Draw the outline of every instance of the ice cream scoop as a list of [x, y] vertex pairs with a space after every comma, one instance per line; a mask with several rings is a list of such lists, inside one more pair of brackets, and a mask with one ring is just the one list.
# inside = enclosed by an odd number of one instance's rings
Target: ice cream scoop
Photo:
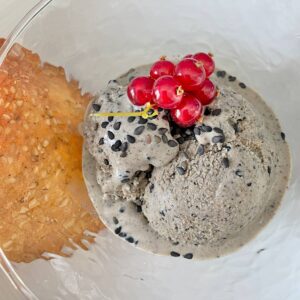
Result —
[[[130, 116], [126, 117], [118, 116], [100, 117], [92, 115], [94, 113], [109, 112], [130, 112], [143, 109], [139, 107], [134, 107], [128, 100], [125, 87], [112, 80], [105, 91], [96, 99], [92, 103], [88, 112], [84, 132], [88, 145], [88, 149], [95, 159], [98, 165], [105, 165], [110, 166], [110, 176], [104, 180], [98, 179], [102, 189], [106, 193], [115, 191], [117, 187], [129, 181], [141, 171], [147, 171], [151, 167], [159, 168], [168, 164], [177, 155], [179, 148], [177, 141], [173, 139], [170, 133], [170, 129], [169, 122], [163, 118], [163, 113], [159, 117], [149, 118]], [[98, 178], [103, 178], [101, 169]]]

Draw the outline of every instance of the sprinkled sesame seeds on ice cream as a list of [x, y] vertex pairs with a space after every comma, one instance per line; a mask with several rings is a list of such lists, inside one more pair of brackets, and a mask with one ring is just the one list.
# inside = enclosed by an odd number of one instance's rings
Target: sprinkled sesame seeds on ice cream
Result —
[[[161, 116], [156, 117], [152, 119], [145, 119], [142, 117], [132, 117], [111, 117], [99, 119], [96, 117], [91, 117], [87, 122], [85, 126], [85, 135], [89, 150], [96, 160], [98, 168], [97, 175], [97, 180], [104, 193], [112, 193], [118, 190], [122, 190], [122, 184], [133, 185], [130, 189], [138, 189], [137, 185], [137, 181], [142, 181], [148, 170], [150, 172], [153, 167], [157, 168], [165, 166], [175, 158], [179, 150], [178, 143], [171, 137], [169, 122]], [[115, 82], [111, 82], [106, 90], [92, 106], [93, 111], [102, 112], [121, 112], [132, 111], [134, 108], [127, 99], [125, 88]]]

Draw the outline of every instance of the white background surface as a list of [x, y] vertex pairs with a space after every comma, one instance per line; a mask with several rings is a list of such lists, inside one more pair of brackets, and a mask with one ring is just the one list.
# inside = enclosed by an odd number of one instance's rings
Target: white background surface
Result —
[[[137, 0], [117, 1], [99, 1], [85, 1], [94, 13], [85, 19], [85, 26], [78, 26], [78, 20], [71, 19], [72, 10], [61, 10], [50, 27], [45, 25], [26, 35], [24, 41], [31, 45], [50, 61], [62, 64], [89, 89], [96, 90], [100, 84], [126, 70], [130, 66], [151, 61], [162, 54], [183, 53], [200, 50], [212, 50], [216, 57], [218, 66], [227, 70], [257, 90], [271, 106], [279, 117], [292, 149], [294, 160], [294, 170], [290, 188], [277, 215], [255, 240], [234, 254], [215, 260], [200, 262], [187, 261], [155, 256], [134, 249], [105, 231], [99, 236], [97, 245], [89, 252], [79, 251], [69, 260], [58, 258], [49, 263], [37, 261], [29, 265], [16, 265], [16, 269], [33, 291], [43, 299], [50, 299], [175, 300], [241, 300], [300, 300], [300, 222], [299, 183], [300, 173], [299, 142], [300, 112], [299, 98], [300, 92], [300, 1], [294, 0], [284, 2], [279, 0], [250, 1], [234, 0], [198, 1], [194, 0], [180, 1]], [[8, 3], [0, 0], [0, 14], [5, 16], [0, 19], [0, 32], [6, 33], [25, 7], [34, 1], [12, 1]], [[65, 27], [76, 27], [76, 35], [65, 35], [61, 25], [64, 21]], [[48, 36], [51, 42], [38, 44], [37, 36]], [[93, 66], [97, 63], [101, 64], [101, 69]], [[86, 55], [91, 51], [95, 54], [91, 57]], [[85, 61], [83, 66], [77, 61]], [[258, 254], [261, 248], [267, 249]]]

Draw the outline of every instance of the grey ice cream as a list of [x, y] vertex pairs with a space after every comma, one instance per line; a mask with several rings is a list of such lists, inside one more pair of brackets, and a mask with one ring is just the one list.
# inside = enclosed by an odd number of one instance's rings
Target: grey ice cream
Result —
[[180, 153], [166, 168], [155, 168], [150, 179], [151, 190], [146, 188], [144, 197], [143, 210], [150, 224], [158, 233], [175, 242], [182, 242], [195, 244], [219, 244], [237, 234], [245, 227], [253, 222], [258, 215], [269, 205], [269, 193], [276, 171], [276, 164], [278, 157], [276, 150], [276, 142], [265, 125], [262, 115], [258, 115], [249, 102], [230, 88], [222, 87], [220, 95], [211, 106], [211, 114], [204, 118], [204, 124], [194, 127], [195, 139], [184, 142], [180, 147]]
[[[150, 66], [143, 66], [131, 71], [112, 82], [91, 105], [87, 112], [84, 130], [87, 150], [91, 156], [84, 155], [84, 171], [90, 195], [100, 216], [104, 221], [116, 234], [130, 242], [152, 252], [177, 256], [181, 253], [187, 258], [196, 257], [203, 258], [221, 255], [234, 250], [252, 238], [270, 219], [280, 202], [288, 181], [290, 166], [289, 151], [277, 119], [269, 108], [256, 93], [223, 71], [213, 75], [212, 79], [219, 86], [220, 94], [216, 100], [206, 108], [203, 122], [189, 128], [180, 128], [168, 119], [168, 114], [161, 112], [158, 117], [151, 119], [116, 117], [112, 119], [90, 117], [90, 112], [131, 111], [139, 109], [131, 105], [126, 96], [126, 87], [131, 77], [147, 74]], [[130, 203], [138, 206], [138, 215], [135, 214], [135, 208]], [[92, 183], [94, 176], [97, 180], [97, 186]]]

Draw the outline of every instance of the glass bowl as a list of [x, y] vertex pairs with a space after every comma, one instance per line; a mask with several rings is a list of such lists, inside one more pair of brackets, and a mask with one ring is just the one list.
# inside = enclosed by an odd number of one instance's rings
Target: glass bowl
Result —
[[235, 75], [248, 85], [258, 91], [278, 116], [291, 149], [293, 163], [292, 176], [288, 190], [277, 213], [268, 225], [254, 239], [234, 253], [217, 259], [202, 261], [194, 261], [158, 256], [135, 249], [105, 229], [96, 234], [96, 241], [87, 252], [75, 244], [78, 249], [68, 258], [48, 253], [49, 260], [37, 259], [30, 263], [10, 263], [0, 251], [0, 261], [3, 269], [23, 294], [30, 299], [172, 299], [259, 299], [263, 300], [298, 299], [300, 292], [300, 255], [298, 250], [300, 246], [300, 201], [300, 173], [299, 142], [300, 109], [299, 98], [300, 40], [299, 30], [300, 4], [296, 0], [285, 3], [279, 0], [271, 1], [197, 1], [193, 0], [181, 1], [135, 0], [119, 1], [48, 0], [39, 2], [18, 24], [1, 49], [0, 64], [4, 61], [16, 42], [39, 54], [42, 60], [64, 68], [69, 79], [76, 78], [84, 91], [96, 94], [111, 79], [125, 72], [133, 66], [149, 63], [163, 55], [179, 55], [201, 51], [208, 51], [214, 53], [217, 66]]

